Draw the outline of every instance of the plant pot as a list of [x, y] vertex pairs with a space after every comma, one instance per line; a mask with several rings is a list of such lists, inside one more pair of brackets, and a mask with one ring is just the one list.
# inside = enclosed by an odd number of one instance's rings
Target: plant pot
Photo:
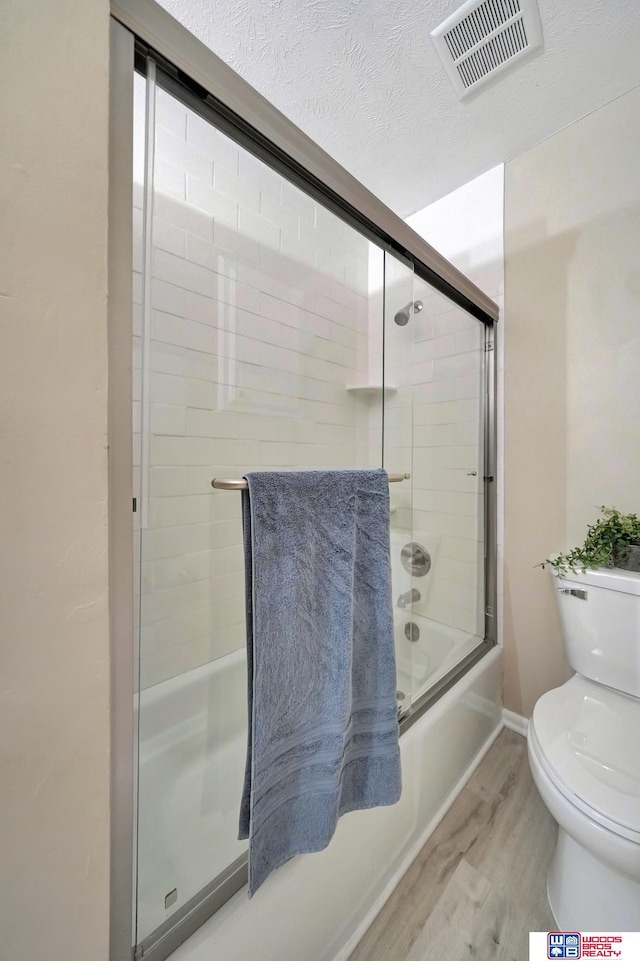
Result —
[[614, 555], [614, 562], [616, 567], [630, 571], [640, 572], [640, 545], [630, 545], [618, 551]]

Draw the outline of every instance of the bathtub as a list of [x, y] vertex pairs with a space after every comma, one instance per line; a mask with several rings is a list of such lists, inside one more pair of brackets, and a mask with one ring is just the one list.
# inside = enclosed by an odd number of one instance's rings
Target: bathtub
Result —
[[[245, 851], [248, 844], [237, 840], [238, 814], [246, 754], [247, 704], [246, 657], [243, 649], [140, 692], [139, 736], [138, 913], [138, 943], [144, 939]], [[165, 909], [165, 897], [175, 890], [178, 897]]]
[[[411, 700], [415, 701], [481, 643], [481, 639], [458, 629], [440, 623], [407, 609], [401, 612], [396, 611], [394, 619], [397, 673], [398, 700], [401, 707], [409, 706]], [[418, 632], [418, 639], [413, 641], [407, 637], [407, 629]]]
[[[399, 803], [391, 807], [350, 813], [340, 820], [334, 839], [325, 851], [292, 859], [275, 873], [249, 903], [245, 888], [235, 895], [172, 955], [172, 961], [201, 961], [214, 957], [237, 961], [255, 958], [265, 961], [345, 961], [362, 934], [411, 863], [501, 728], [500, 648], [491, 651], [401, 737], [403, 792]], [[140, 720], [140, 857], [138, 942], [144, 938], [245, 850], [244, 842], [235, 841], [246, 746], [246, 665], [244, 652], [238, 652], [142, 692]], [[176, 888], [178, 899], [165, 910], [165, 897]]]

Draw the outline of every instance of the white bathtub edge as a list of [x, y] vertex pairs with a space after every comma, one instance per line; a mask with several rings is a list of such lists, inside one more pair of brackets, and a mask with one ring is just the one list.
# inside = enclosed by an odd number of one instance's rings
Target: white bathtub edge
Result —
[[529, 723], [528, 719], [514, 712], [504, 709], [503, 708], [502, 715], [503, 723], [506, 728], [517, 733], [526, 738], [527, 737], [528, 723]]
[[332, 961], [347, 961], [410, 867], [455, 800], [464, 788], [506, 724], [503, 710], [503, 717], [490, 734], [462, 776], [450, 792], [422, 833], [412, 846], [382, 891], [349, 939], [334, 957]]

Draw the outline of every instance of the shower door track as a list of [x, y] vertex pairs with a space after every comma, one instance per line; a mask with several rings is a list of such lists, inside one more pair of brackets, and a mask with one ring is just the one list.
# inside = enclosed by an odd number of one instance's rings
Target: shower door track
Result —
[[499, 306], [398, 217], [153, 0], [112, 0], [109, 185], [109, 403], [111, 672], [112, 676], [111, 898], [110, 961], [163, 960], [247, 882], [247, 859], [239, 858], [134, 950], [131, 945], [133, 925], [134, 755], [134, 703], [131, 516], [131, 479], [130, 382], [132, 217], [131, 211], [132, 97], [134, 68], [144, 72], [145, 57], [152, 56], [158, 67], [158, 82], [215, 125], [385, 250], [410, 262], [417, 275], [485, 325], [485, 450], [484, 479], [485, 571], [485, 636], [476, 649], [425, 693], [400, 720], [401, 735], [490, 650], [497, 640], [496, 465], [494, 326], [499, 316]]

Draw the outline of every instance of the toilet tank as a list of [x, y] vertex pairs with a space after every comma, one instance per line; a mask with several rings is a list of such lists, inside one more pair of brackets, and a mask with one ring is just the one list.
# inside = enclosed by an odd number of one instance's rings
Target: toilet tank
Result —
[[596, 568], [580, 573], [558, 576], [552, 570], [552, 579], [561, 620], [567, 657], [572, 668], [581, 675], [632, 696], [640, 697], [640, 573], [628, 572], [618, 569]]

